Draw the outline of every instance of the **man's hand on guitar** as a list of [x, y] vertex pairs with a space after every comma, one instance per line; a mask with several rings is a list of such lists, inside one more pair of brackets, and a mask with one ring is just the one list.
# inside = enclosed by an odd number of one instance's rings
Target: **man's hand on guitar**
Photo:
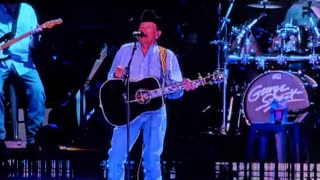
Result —
[[195, 83], [188, 78], [185, 78], [185, 80], [184, 78], [182, 82], [185, 86], [185, 90], [188, 91], [197, 89], [199, 85], [196, 83]]
[[117, 66], [115, 72], [114, 73], [114, 77], [117, 78], [123, 78], [124, 76], [125, 71], [125, 67]]

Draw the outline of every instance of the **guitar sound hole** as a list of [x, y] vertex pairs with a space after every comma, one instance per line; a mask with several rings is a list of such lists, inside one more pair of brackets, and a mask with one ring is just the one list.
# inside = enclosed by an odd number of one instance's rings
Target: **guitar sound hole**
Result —
[[135, 95], [135, 98], [138, 103], [142, 104], [146, 104], [150, 102], [151, 98], [151, 96], [148, 90], [141, 89], [137, 91]]

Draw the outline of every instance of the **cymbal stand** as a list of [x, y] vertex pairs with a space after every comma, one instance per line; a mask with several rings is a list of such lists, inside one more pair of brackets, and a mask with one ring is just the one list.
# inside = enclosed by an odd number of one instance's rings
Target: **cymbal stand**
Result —
[[[226, 116], [227, 110], [226, 104], [227, 96], [227, 85], [228, 77], [227, 60], [229, 48], [228, 39], [227, 34], [228, 36], [228, 30], [227, 26], [230, 22], [229, 16], [233, 7], [234, 3], [234, 0], [232, 0], [229, 5], [229, 7], [226, 13], [225, 17], [224, 17], [220, 19], [220, 15], [219, 18], [218, 29], [217, 34], [218, 40], [213, 43], [214, 44], [218, 45], [218, 50], [217, 54], [218, 56], [217, 60], [218, 60], [217, 64], [217, 68], [220, 69], [220, 60], [221, 46], [223, 46], [224, 65], [223, 70], [224, 68], [224, 74], [223, 93], [223, 108], [222, 112], [223, 114], [223, 118], [222, 123], [220, 129], [220, 134], [225, 135], [226, 135], [227, 131], [227, 114]], [[219, 16], [221, 11], [221, 6], [219, 3], [218, 14]], [[224, 29], [224, 36], [222, 41], [221, 39], [221, 33]], [[221, 27], [220, 25], [221, 21], [222, 23]]]
[[218, 47], [217, 52], [217, 70], [220, 70], [221, 68], [220, 62], [221, 60], [220, 61], [221, 57], [220, 59], [221, 55], [221, 30], [220, 32], [221, 24], [221, 3], [219, 3], [217, 11], [218, 11], [218, 29], [217, 34], [218, 44], [217, 49]]
[[315, 49], [318, 39], [320, 39], [320, 34], [319, 30], [317, 26], [314, 22], [310, 14], [312, 11], [311, 7], [312, 3], [312, 1], [310, 0], [308, 0], [308, 7], [305, 7], [306, 11], [306, 15], [307, 15], [310, 22], [312, 33], [311, 32], [312, 36], [312, 55], [315, 55]]
[[315, 48], [319, 39], [320, 39], [320, 33], [318, 28], [317, 25], [316, 25], [311, 17], [312, 16], [309, 16], [309, 20], [311, 24], [312, 34], [312, 38], [311, 36], [312, 42], [312, 55], [315, 55]]

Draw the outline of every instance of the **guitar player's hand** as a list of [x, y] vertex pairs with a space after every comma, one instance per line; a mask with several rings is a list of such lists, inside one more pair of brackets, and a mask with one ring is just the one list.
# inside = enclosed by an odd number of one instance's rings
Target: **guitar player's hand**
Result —
[[43, 29], [40, 25], [37, 25], [37, 28], [33, 29], [31, 32], [32, 35], [36, 35], [40, 33]]
[[197, 84], [192, 82], [189, 78], [184, 78], [186, 79], [183, 79], [182, 83], [185, 84], [185, 90], [187, 91], [194, 90], [198, 88], [198, 85]]
[[37, 28], [33, 29], [31, 32], [32, 36], [31, 34], [31, 39], [30, 48], [32, 48], [36, 47], [36, 45], [40, 42], [41, 36], [42, 27], [39, 25], [37, 25]]
[[114, 77], [117, 78], [123, 78], [124, 76], [125, 71], [125, 67], [117, 66], [115, 72], [114, 73]]

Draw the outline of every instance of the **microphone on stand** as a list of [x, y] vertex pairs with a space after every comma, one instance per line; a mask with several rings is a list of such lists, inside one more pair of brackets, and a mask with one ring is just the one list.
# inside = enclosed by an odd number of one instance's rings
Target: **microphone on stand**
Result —
[[131, 34], [135, 37], [144, 37], [145, 35], [143, 32], [139, 31], [135, 31]]
[[250, 30], [254, 24], [255, 25], [258, 21], [258, 20], [262, 19], [261, 18], [266, 16], [266, 13], [262, 13], [259, 17], [255, 19], [249, 24], [244, 28], [242, 30], [238, 36], [236, 37], [238, 38], [242, 38], [246, 32]]
[[236, 38], [237, 38], [238, 42], [244, 37], [245, 33], [249, 31], [252, 27], [254, 25], [258, 22], [258, 20], [262, 19], [261, 18], [266, 16], [267, 15], [265, 12], [261, 14], [258, 18], [254, 19], [251, 23], [244, 27], [240, 33]]

